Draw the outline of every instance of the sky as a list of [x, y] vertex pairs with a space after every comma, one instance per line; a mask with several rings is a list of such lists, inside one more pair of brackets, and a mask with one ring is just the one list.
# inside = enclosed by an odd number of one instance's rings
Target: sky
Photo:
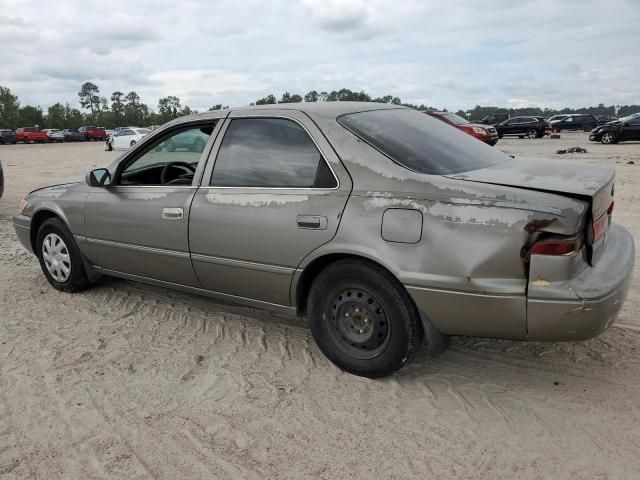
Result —
[[395, 0], [148, 0], [66, 1], [0, 0], [0, 85], [8, 87], [26, 104], [48, 106], [58, 101], [78, 106], [77, 92], [84, 81], [92, 81], [108, 99], [114, 90], [139, 92], [143, 102], [155, 109], [159, 98], [174, 94], [193, 109], [205, 110], [215, 104], [241, 106], [272, 93], [279, 98], [284, 91], [303, 95], [310, 90], [329, 91], [344, 88], [365, 91], [374, 97], [390, 94], [407, 102], [457, 110], [481, 105], [502, 106], [579, 107], [599, 104], [640, 104], [640, 0]]

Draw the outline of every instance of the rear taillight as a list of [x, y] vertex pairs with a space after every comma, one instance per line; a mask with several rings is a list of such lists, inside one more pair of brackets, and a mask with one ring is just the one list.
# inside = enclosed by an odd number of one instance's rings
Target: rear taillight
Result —
[[609, 226], [611, 217], [614, 207], [614, 202], [612, 201], [605, 214], [604, 213], [593, 222], [591, 226], [591, 230], [589, 233], [589, 244], [595, 244], [602, 238], [606, 232]]
[[575, 237], [566, 238], [554, 237], [542, 240], [535, 243], [531, 248], [529, 252], [532, 255], [556, 255], [554, 256], [567, 255], [579, 251], [583, 244], [583, 235], [581, 234]]

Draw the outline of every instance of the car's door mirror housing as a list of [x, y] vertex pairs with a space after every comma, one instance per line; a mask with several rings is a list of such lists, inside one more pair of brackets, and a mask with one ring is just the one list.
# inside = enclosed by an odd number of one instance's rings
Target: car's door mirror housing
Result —
[[87, 173], [86, 178], [86, 182], [89, 186], [94, 187], [103, 187], [111, 185], [111, 178], [109, 170], [105, 168], [99, 168], [91, 171]]

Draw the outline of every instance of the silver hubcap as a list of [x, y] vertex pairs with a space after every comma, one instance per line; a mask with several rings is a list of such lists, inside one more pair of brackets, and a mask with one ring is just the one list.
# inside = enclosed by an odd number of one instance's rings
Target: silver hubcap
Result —
[[54, 233], [50, 233], [45, 238], [42, 245], [42, 252], [45, 265], [50, 275], [57, 281], [62, 283], [69, 279], [71, 272], [71, 263], [69, 251], [61, 237]]
[[602, 136], [602, 139], [603, 143], [611, 143], [611, 142], [613, 138], [612, 134], [606, 133]]
[[530, 130], [528, 133], [528, 137], [531, 138], [536, 138], [537, 136], [537, 131], [535, 130]]

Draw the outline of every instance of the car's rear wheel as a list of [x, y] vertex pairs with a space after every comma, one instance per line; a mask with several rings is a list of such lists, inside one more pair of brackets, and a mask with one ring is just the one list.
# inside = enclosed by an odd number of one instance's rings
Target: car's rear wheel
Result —
[[130, 143], [130, 147], [133, 147], [136, 143], [135, 139], [134, 141], [133, 139]]
[[43, 273], [51, 285], [58, 290], [70, 293], [74, 293], [88, 288], [91, 284], [86, 273], [81, 254], [73, 239], [72, 235], [64, 223], [57, 218], [50, 218], [43, 222], [38, 231], [36, 241], [36, 251]]
[[583, 131], [586, 132], [590, 132], [593, 128], [594, 127], [590, 124], [587, 124], [583, 126]]
[[538, 130], [534, 129], [530, 129], [527, 133], [528, 138], [532, 139], [537, 138], [539, 137], [539, 133]]
[[611, 144], [616, 142], [616, 135], [612, 132], [604, 132], [601, 136], [601, 143], [606, 144]]
[[353, 259], [336, 262], [323, 270], [313, 282], [308, 298], [307, 311], [312, 335], [321, 350], [331, 362], [346, 372], [370, 378], [378, 378], [391, 374], [403, 366], [417, 349], [422, 341], [423, 333], [417, 309], [403, 286], [385, 270], [378, 266], [362, 260]]

